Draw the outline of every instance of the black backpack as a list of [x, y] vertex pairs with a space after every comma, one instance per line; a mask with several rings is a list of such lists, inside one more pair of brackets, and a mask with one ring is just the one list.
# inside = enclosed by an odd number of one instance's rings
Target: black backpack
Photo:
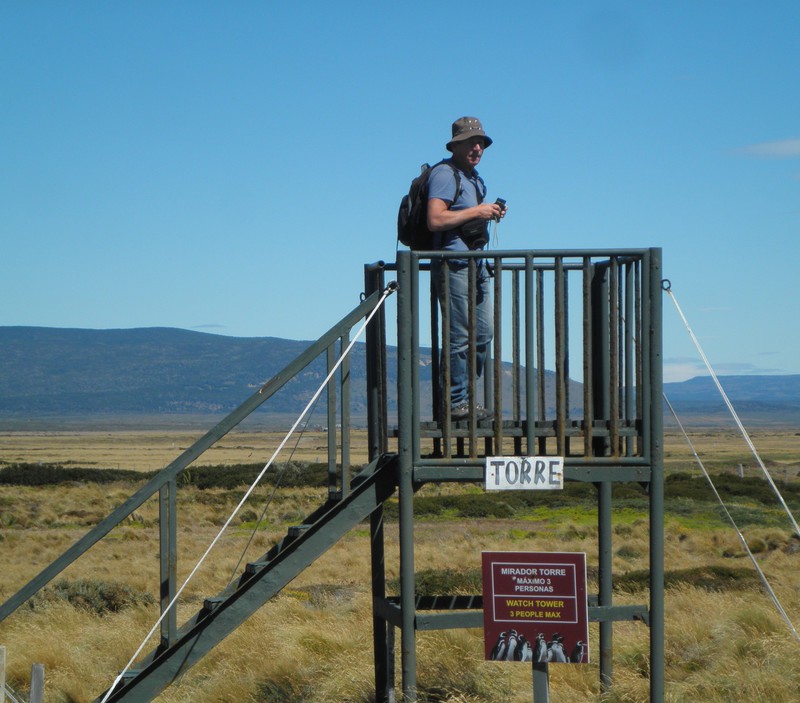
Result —
[[420, 175], [413, 179], [408, 193], [402, 198], [398, 214], [398, 241], [413, 250], [420, 251], [429, 251], [433, 249], [433, 235], [428, 228], [427, 223], [428, 181], [433, 168], [443, 163], [447, 164], [452, 169], [456, 182], [456, 193], [453, 203], [457, 200], [462, 191], [461, 180], [458, 170], [447, 160], [443, 160], [432, 167], [426, 163], [422, 165]]

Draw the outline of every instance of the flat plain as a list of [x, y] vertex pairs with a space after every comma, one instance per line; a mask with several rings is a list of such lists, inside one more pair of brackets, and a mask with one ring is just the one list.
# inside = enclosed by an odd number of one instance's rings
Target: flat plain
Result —
[[[698, 497], [669, 500], [665, 525], [668, 580], [666, 623], [666, 700], [671, 703], [755, 700], [785, 703], [798, 700], [800, 669], [795, 664], [800, 641], [761, 587], [739, 539], [713, 502]], [[368, 529], [358, 526], [157, 700], [168, 702], [235, 701], [267, 703], [373, 701]], [[158, 513], [156, 501], [148, 501], [128, 523], [117, 528], [34, 600], [0, 624], [0, 644], [8, 646], [8, 682], [24, 693], [34, 661], [46, 664], [46, 702], [89, 702], [110, 685], [158, 618]], [[503, 517], [493, 513], [479, 518], [454, 511], [418, 516], [416, 524], [416, 571], [432, 578], [456, 577], [456, 591], [472, 592], [482, 550], [587, 552], [590, 592], [596, 592], [597, 539], [596, 514], [591, 503], [577, 498], [574, 504], [538, 506]], [[0, 485], [0, 600], [5, 600], [134, 491], [138, 484], [81, 482], [42, 486]], [[0, 467], [18, 463], [145, 471], [162, 469], [206, 430], [111, 430], [0, 432]], [[449, 630], [418, 635], [419, 701], [462, 703], [531, 701], [531, 671], [524, 664], [484, 662], [481, 630]], [[260, 486], [179, 600], [179, 623], [226, 584], [246, 546], [261, 554], [325, 497], [318, 488], [293, 488], [271, 498], [271, 489]], [[552, 700], [640, 702], [648, 701], [648, 637], [643, 623], [617, 623], [614, 630], [614, 684], [606, 693], [600, 690], [597, 663], [598, 625], [590, 625], [591, 665], [551, 666]], [[778, 508], [741, 494], [729, 505], [790, 620], [800, 623], [800, 542]], [[240, 498], [245, 486], [232, 489], [185, 487], [179, 493], [179, 580], [185, 578]], [[614, 572], [620, 584], [614, 595], [616, 603], [647, 603], [647, 594], [634, 579], [648, 564], [646, 500], [622, 500], [614, 516]], [[733, 430], [704, 429], [689, 435], [696, 452], [711, 473], [760, 478], [762, 471], [743, 439]], [[233, 431], [196, 463], [205, 466], [266, 463], [284, 438], [284, 432]], [[800, 464], [800, 433], [792, 429], [761, 429], [752, 438], [762, 460], [779, 486], [795, 484]], [[326, 434], [314, 431], [291, 441], [278, 461], [321, 462], [327, 459]], [[700, 475], [685, 438], [671, 428], [665, 438], [666, 473]], [[456, 495], [471, 500], [482, 493], [481, 486], [426, 486], [417, 495], [433, 503]], [[387, 568], [390, 579], [398, 576], [397, 524], [390, 519], [387, 526]], [[366, 462], [366, 437], [357, 431], [352, 440], [352, 464]], [[272, 506], [260, 526], [256, 518], [269, 500]], [[103, 609], [112, 595], [119, 608]], [[79, 592], [79, 599], [60, 596]]]

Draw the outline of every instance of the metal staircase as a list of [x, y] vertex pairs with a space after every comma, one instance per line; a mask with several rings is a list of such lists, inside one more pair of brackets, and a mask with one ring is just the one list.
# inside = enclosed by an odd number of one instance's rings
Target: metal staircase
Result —
[[202, 608], [177, 631], [174, 641], [167, 646], [159, 646], [138, 663], [135, 670], [128, 671], [110, 695], [103, 694], [95, 700], [114, 702], [137, 702], [150, 700], [197, 662], [341, 538], [352, 528], [365, 519], [393, 493], [396, 487], [397, 459], [395, 455], [386, 455], [370, 464], [352, 480], [349, 493], [345, 498], [330, 499], [304, 520], [302, 525], [290, 528], [285, 537], [259, 559], [247, 565], [238, 580], [217, 596], [206, 599]]

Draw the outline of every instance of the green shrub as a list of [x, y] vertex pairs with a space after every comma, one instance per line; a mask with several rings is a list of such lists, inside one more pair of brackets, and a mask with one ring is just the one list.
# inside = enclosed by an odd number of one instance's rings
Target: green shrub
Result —
[[156, 602], [152, 594], [135, 590], [123, 584], [96, 580], [81, 579], [74, 581], [63, 580], [45, 588], [27, 603], [30, 608], [36, 610], [54, 602], [65, 601], [77, 608], [84, 609], [101, 616], [110, 613], [115, 613], [130, 607], [143, 605], [148, 606]]
[[[458, 592], [462, 593], [477, 594], [482, 593], [482, 575], [480, 569], [459, 570], [448, 568], [444, 569], [426, 569], [415, 573], [416, 587], [416, 594], [421, 596], [448, 595]], [[387, 582], [387, 591], [392, 592], [399, 592], [400, 586], [398, 577]]]
[[[745, 568], [734, 568], [723, 566], [703, 566], [687, 569], [666, 571], [664, 580], [666, 588], [680, 584], [685, 584], [709, 591], [718, 592], [732, 590], [748, 590], [760, 587], [760, 581], [755, 571]], [[649, 570], [636, 570], [616, 577], [614, 585], [615, 590], [634, 592], [649, 588]]]
[[73, 467], [66, 467], [60, 464], [22, 463], [16, 463], [0, 469], [0, 485], [31, 486], [39, 486], [78, 482], [83, 483], [98, 483], [102, 484], [120, 481], [139, 482], [149, 478], [155, 474], [119, 469], [100, 469]]

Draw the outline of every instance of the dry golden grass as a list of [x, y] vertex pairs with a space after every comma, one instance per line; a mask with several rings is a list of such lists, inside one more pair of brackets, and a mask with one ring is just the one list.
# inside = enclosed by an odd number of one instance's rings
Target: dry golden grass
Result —
[[[0, 465], [16, 462], [66, 463], [85, 467], [116, 468], [149, 471], [163, 468], [204, 435], [206, 430], [134, 430], [118, 432], [104, 431], [38, 431], [0, 432]], [[266, 463], [286, 436], [286, 431], [262, 431], [234, 430], [196, 460], [195, 465], [243, 464]], [[310, 462], [327, 462], [327, 437], [322, 431], [306, 432], [298, 442], [294, 437], [286, 446], [281, 459], [292, 453], [295, 461]], [[356, 432], [353, 437], [351, 450], [353, 463], [365, 462], [367, 457], [366, 432]]]
[[[368, 530], [357, 527], [158, 699], [167, 703], [226, 702], [257, 703], [374, 701]], [[714, 592], [682, 584], [668, 590], [666, 632], [667, 702], [675, 703], [753, 700], [786, 703], [798, 700], [800, 668], [796, 666], [798, 644], [761, 590]], [[8, 680], [24, 691], [33, 662], [45, 663], [47, 703], [88, 702], [108, 687], [158, 618], [158, 605], [139, 605], [105, 616], [61, 602], [49, 602], [34, 609], [23, 608], [0, 625], [0, 644], [8, 645]], [[131, 493], [129, 484], [0, 488], [0, 599], [6, 599]], [[590, 566], [596, 563], [596, 518], [591, 510], [536, 511], [530, 520], [419, 520], [416, 526], [416, 569], [450, 568], [479, 569], [481, 550], [586, 551]], [[532, 700], [530, 666], [485, 662], [480, 629], [418, 633], [418, 677], [421, 699], [446, 703], [520, 703]], [[93, 462], [96, 466], [150, 469], [167, 464], [192, 438], [184, 433], [125, 433], [121, 436], [101, 434], [2, 436], [0, 460]], [[152, 500], [62, 575], [69, 581], [81, 579], [124, 584], [137, 591], [156, 594], [158, 579], [158, 504]], [[243, 492], [187, 487], [179, 491], [179, 580], [186, 577]], [[718, 525], [695, 530], [679, 517], [667, 517], [666, 565], [669, 570], [706, 565], [747, 566], [735, 533]], [[227, 584], [269, 490], [259, 488], [234, 524], [186, 590], [179, 606], [179, 622], [197, 611], [204, 597], [215, 594]], [[608, 703], [648, 701], [648, 631], [642, 623], [617, 623], [614, 630], [614, 688], [602, 699]], [[791, 618], [800, 622], [800, 558], [788, 528], [748, 529], [748, 537], [766, 545], [758, 558]], [[297, 489], [277, 498], [247, 558], [259, 555], [324, 498], [318, 489]], [[614, 570], [618, 575], [648, 566], [647, 516], [622, 510], [615, 518]], [[597, 625], [589, 626], [595, 664], [550, 668], [552, 700], [598, 701]], [[261, 462], [276, 438], [245, 434], [225, 440], [226, 459], [212, 457], [209, 463]], [[794, 434], [768, 434], [754, 440], [769, 445], [764, 457], [775, 466], [796, 466], [800, 446]], [[739, 463], [735, 436], [708, 435], [698, 439], [699, 450], [722, 463]], [[397, 525], [387, 524], [387, 569], [389, 578], [398, 577]], [[678, 467], [686, 452], [676, 435], [667, 438], [668, 461]], [[646, 593], [617, 593], [615, 603], [646, 603]], [[423, 488], [429, 494], [468, 489], [455, 486]], [[325, 442], [318, 436], [310, 444], [312, 453]]]

